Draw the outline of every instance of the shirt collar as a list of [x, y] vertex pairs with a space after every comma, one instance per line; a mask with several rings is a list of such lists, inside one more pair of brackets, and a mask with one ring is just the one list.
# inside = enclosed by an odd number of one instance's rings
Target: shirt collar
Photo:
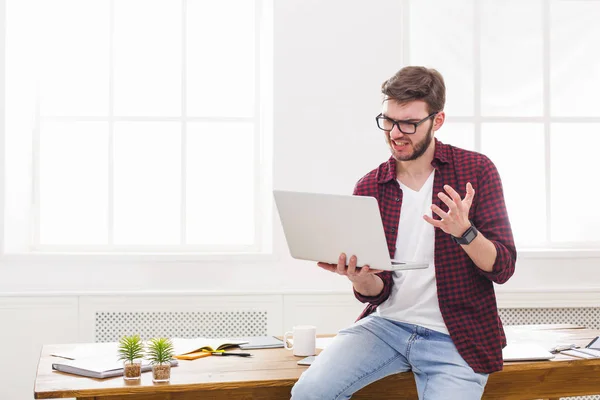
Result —
[[[449, 163], [450, 153], [450, 146], [443, 143], [434, 138], [435, 144], [434, 158], [431, 163], [433, 167], [437, 169], [443, 164]], [[395, 159], [391, 156], [388, 161], [381, 165], [378, 172], [377, 183], [382, 184], [390, 181], [396, 179], [396, 163]]]

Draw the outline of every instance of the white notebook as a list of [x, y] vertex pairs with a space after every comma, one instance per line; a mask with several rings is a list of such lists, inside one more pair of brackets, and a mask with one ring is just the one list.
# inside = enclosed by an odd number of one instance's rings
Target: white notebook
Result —
[[[52, 369], [58, 371], [93, 378], [101, 379], [123, 375], [123, 362], [115, 360], [115, 356], [107, 356], [103, 357], [96, 357], [82, 358], [74, 360], [62, 360], [52, 363]], [[148, 360], [144, 360], [141, 367], [142, 372], [151, 370], [152, 366]], [[170, 365], [174, 366], [178, 365], [178, 360], [172, 360]]]
[[536, 343], [509, 343], [502, 351], [504, 361], [525, 361], [550, 360], [556, 356], [542, 346]]

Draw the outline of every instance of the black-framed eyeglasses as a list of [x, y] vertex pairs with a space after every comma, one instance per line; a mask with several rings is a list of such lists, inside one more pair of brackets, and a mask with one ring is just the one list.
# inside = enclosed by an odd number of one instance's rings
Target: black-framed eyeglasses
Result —
[[379, 129], [389, 132], [393, 129], [394, 125], [404, 134], [414, 134], [416, 131], [419, 125], [438, 114], [438, 112], [434, 112], [429, 115], [421, 120], [417, 122], [413, 122], [400, 120], [394, 120], [383, 115], [384, 114], [379, 114], [376, 118], [377, 125]]

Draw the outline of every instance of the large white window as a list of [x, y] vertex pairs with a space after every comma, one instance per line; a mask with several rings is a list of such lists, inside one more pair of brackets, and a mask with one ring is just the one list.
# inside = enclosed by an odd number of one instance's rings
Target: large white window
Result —
[[597, 19], [600, 14], [600, 1], [570, 0], [455, 0], [406, 1], [407, 11], [404, 19], [405, 63], [435, 67], [445, 76], [447, 87], [447, 122], [436, 137], [444, 142], [482, 152], [494, 161], [502, 177], [507, 205], [517, 244], [520, 248], [600, 248], [600, 212], [594, 205], [600, 191], [594, 175], [595, 159], [600, 140], [600, 109], [595, 98], [600, 91], [600, 53], [596, 50], [600, 29]]
[[270, 126], [271, 4], [266, 0], [6, 0], [5, 74], [6, 78], [5, 118], [4, 249], [6, 253], [55, 252], [260, 253], [268, 250], [270, 231]]

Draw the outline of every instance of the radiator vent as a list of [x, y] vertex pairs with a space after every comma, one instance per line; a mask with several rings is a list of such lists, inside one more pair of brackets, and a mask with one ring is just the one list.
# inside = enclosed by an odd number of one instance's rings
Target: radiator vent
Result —
[[144, 340], [154, 337], [178, 337], [182, 338], [205, 337], [229, 337], [262, 336], [267, 334], [267, 311], [229, 311], [217, 312], [95, 312], [95, 342], [116, 342], [124, 335], [139, 334]]
[[600, 329], [600, 307], [584, 307], [580, 308], [505, 308], [499, 310], [500, 317], [504, 325], [550, 324], [577, 324], [592, 329]]

